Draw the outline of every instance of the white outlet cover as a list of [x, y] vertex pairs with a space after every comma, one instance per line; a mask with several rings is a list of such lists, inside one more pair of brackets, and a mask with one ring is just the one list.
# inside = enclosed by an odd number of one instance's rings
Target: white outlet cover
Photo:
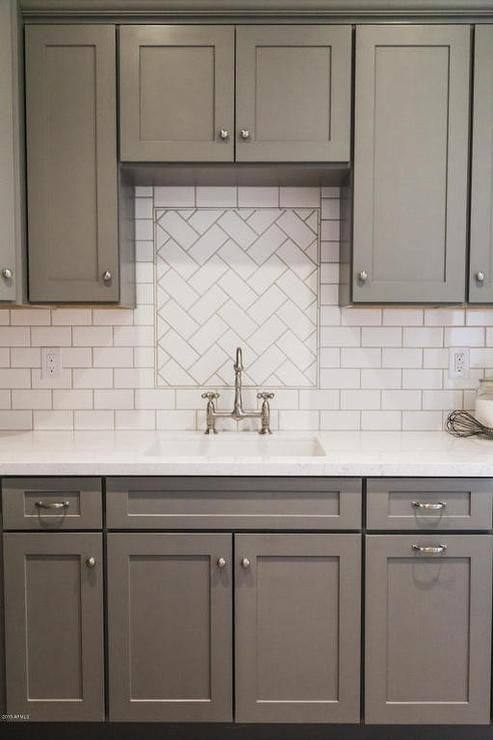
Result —
[[52, 379], [60, 377], [61, 366], [60, 349], [58, 348], [42, 348], [41, 353], [41, 377], [44, 379]]
[[[469, 377], [470, 363], [470, 353], [469, 348], [451, 347], [449, 350], [449, 365], [448, 376], [450, 380], [465, 380]], [[463, 356], [463, 368], [462, 372], [458, 372], [457, 367], [457, 356]]]

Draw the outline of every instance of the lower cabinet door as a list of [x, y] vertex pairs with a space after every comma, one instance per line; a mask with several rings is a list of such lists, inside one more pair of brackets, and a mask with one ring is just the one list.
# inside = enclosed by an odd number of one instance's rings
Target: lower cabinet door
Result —
[[104, 719], [102, 550], [101, 533], [5, 533], [4, 542], [7, 713], [15, 715], [20, 714], [33, 721], [100, 721]]
[[487, 724], [490, 720], [492, 536], [487, 535], [443, 535], [437, 533], [430, 535], [367, 536], [366, 583], [366, 624], [365, 719], [368, 724]]
[[360, 722], [360, 648], [361, 536], [353, 534], [241, 534], [235, 536], [236, 704], [236, 720], [240, 722], [323, 723]]
[[232, 719], [232, 583], [231, 568], [232, 536], [227, 534], [109, 533], [108, 540], [109, 713], [111, 720], [184, 722], [191, 721], [228, 721]]

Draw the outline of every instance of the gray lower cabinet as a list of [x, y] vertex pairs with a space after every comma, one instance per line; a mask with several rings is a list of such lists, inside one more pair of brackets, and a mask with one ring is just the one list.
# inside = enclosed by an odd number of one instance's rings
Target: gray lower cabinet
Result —
[[351, 106], [351, 73], [352, 31], [350, 26], [238, 26], [236, 33], [236, 161], [301, 161], [331, 162], [350, 161]]
[[120, 153], [122, 161], [234, 161], [234, 28], [229, 26], [190, 26], [153, 25], [129, 26], [120, 26]]
[[235, 536], [235, 576], [236, 720], [240, 722], [334, 722], [339, 723], [360, 722], [360, 607], [361, 535], [339, 534], [240, 534]]
[[[115, 27], [110, 25], [26, 26], [26, 84], [29, 292], [30, 302], [116, 302], [127, 299], [120, 291], [119, 260], [116, 94]], [[126, 290], [126, 281], [122, 281], [122, 290]]]
[[7, 697], [7, 713], [25, 715], [32, 721], [100, 721], [104, 719], [103, 616], [102, 557], [102, 535], [97, 533], [5, 533], [3, 537], [4, 547], [4, 573]]
[[493, 119], [493, 25], [482, 25], [475, 28], [474, 93], [472, 155], [471, 206], [470, 243], [469, 298], [470, 303], [493, 302], [493, 226], [491, 216], [493, 204], [493, 141], [492, 137]]
[[207, 721], [228, 721], [232, 719], [232, 535], [226, 534], [109, 533], [108, 538], [109, 712], [110, 719], [118, 721], [166, 721], [170, 722]]
[[[465, 298], [468, 180], [470, 44], [471, 27], [463, 25], [387, 25], [359, 26], [356, 33], [353, 250], [352, 261], [352, 301], [357, 302], [462, 302]], [[482, 213], [485, 220], [489, 211], [489, 200]], [[489, 159], [482, 148], [480, 156]]]
[[488, 724], [490, 720], [492, 539], [491, 535], [376, 535], [367, 537], [366, 558], [366, 588], [365, 721], [371, 724]]

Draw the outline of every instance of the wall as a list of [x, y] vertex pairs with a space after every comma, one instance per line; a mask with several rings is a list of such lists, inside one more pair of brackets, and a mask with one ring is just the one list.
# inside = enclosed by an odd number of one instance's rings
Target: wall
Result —
[[[254, 382], [274, 388], [273, 427], [285, 430], [439, 430], [448, 411], [453, 408], [472, 405], [479, 377], [493, 373], [493, 309], [435, 308], [338, 308], [337, 303], [339, 216], [339, 193], [338, 189], [288, 188], [157, 188], [136, 188], [138, 305], [135, 311], [85, 307], [0, 310], [0, 429], [156, 429], [163, 430], [204, 428], [202, 388], [233, 382], [231, 353], [238, 338], [245, 347], [246, 376], [245, 405], [256, 404]], [[186, 250], [179, 251], [154, 225], [153, 215], [181, 212], [187, 218], [208, 216], [209, 208], [228, 215], [238, 208], [244, 221], [256, 210], [259, 218], [271, 211], [277, 219], [294, 214], [320, 234], [320, 240], [300, 241], [287, 249], [287, 237], [271, 254], [284, 263], [284, 271], [300, 278], [315, 296], [295, 315], [297, 293], [270, 272], [269, 285], [261, 291], [256, 281], [248, 283], [247, 256], [237, 254], [243, 238], [233, 225], [220, 246], [229, 245], [218, 257], [242, 279], [232, 289], [230, 278], [219, 286], [229, 299], [242, 306], [244, 320], [251, 318], [250, 309], [270, 287], [279, 288], [292, 311], [257, 313], [256, 340], [233, 324], [230, 311], [212, 310], [210, 323], [194, 346], [182, 326], [179, 338], [167, 339], [170, 292], [159, 283], [165, 269], [186, 270]], [[211, 347], [217, 359], [198, 376], [160, 377], [159, 370], [173, 354], [191, 369]], [[448, 379], [448, 355], [450, 346], [470, 347], [471, 378], [463, 384]], [[60, 377], [51, 381], [41, 378], [41, 347], [60, 347], [63, 367]], [[251, 367], [275, 346], [279, 362], [267, 372]], [[198, 250], [198, 261], [173, 297], [182, 298], [205, 253]], [[232, 402], [232, 388], [221, 387], [220, 408], [229, 408]], [[211, 288], [219, 283], [215, 272], [209, 274]], [[260, 331], [272, 315], [276, 315], [263, 336]], [[202, 327], [204, 314], [200, 310], [194, 317]], [[288, 362], [292, 360], [301, 372], [297, 377]], [[211, 292], [201, 289], [200, 294], [205, 301]], [[279, 322], [284, 322], [286, 331], [279, 331]], [[228, 323], [218, 325], [217, 316]], [[281, 339], [290, 330], [289, 341]]]

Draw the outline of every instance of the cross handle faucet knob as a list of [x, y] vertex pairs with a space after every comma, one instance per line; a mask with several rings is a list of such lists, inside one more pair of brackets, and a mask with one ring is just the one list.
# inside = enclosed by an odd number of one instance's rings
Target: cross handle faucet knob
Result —
[[274, 398], [275, 394], [272, 392], [260, 392], [258, 393], [257, 394], [257, 399], [270, 400]]
[[210, 401], [218, 399], [220, 396], [220, 394], [216, 392], [205, 392], [200, 396], [204, 399], [206, 399]]

